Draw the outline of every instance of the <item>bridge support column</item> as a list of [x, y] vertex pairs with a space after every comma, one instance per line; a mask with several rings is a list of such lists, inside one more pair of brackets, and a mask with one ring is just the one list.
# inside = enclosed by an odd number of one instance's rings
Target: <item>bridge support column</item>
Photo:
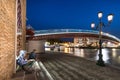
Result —
[[37, 53], [41, 53], [45, 52], [45, 48], [44, 43], [45, 45], [45, 40], [31, 40], [29, 41], [28, 42], [28, 46], [27, 44], [28, 48], [28, 52], [30, 52], [34, 49], [38, 50], [35, 52]]

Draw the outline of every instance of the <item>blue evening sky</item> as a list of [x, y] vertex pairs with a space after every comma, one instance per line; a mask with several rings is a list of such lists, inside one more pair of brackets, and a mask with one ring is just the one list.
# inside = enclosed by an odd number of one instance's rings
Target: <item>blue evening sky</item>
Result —
[[92, 29], [90, 27], [91, 22], [93, 22], [94, 21], [97, 25], [98, 21], [97, 13], [102, 10], [103, 14], [103, 18], [102, 19], [105, 24], [107, 24], [107, 16], [109, 13], [113, 13], [114, 14], [114, 18], [112, 24], [108, 27], [104, 27], [103, 30], [104, 31], [111, 34], [115, 35], [115, 36], [120, 38], [120, 0], [27, 0], [27, 26], [28, 24], [31, 25], [35, 30], [39, 30], [56, 29], [84, 29], [88, 30]]

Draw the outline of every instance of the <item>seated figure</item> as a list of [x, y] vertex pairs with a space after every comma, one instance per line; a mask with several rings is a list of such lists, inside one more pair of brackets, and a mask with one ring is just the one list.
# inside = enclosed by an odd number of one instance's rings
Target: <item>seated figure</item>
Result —
[[19, 55], [16, 59], [17, 61], [17, 63], [20, 67], [21, 65], [21, 68], [25, 71], [30, 72], [35, 70], [35, 67], [32, 66], [37, 66], [37, 69], [41, 69], [40, 68], [38, 64], [36, 60], [35, 62], [35, 59], [29, 59], [28, 61], [27, 57], [28, 59], [28, 55], [26, 51], [24, 50], [20, 50]]
[[36, 52], [35, 54], [36, 50], [37, 49], [33, 49], [33, 50], [29, 55], [29, 59], [36, 59]]

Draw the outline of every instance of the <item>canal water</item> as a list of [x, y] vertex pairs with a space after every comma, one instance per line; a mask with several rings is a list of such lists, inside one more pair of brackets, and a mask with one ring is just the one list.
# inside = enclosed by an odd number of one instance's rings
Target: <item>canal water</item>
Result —
[[[98, 58], [99, 50], [100, 49], [87, 49], [73, 48], [63, 48], [65, 49], [60, 52], [62, 52], [72, 54], [76, 56], [82, 57], [90, 60], [97, 61], [99, 57]], [[104, 48], [103, 50], [102, 48], [102, 53], [104, 62], [107, 64], [109, 64], [116, 67], [120, 68], [120, 49], [113, 49], [115, 48], [111, 49]], [[55, 51], [57, 51], [56, 49]]]
[[[64, 52], [67, 53], [73, 54], [73, 55], [85, 58], [95, 61], [97, 61], [99, 57], [98, 58], [99, 50], [100, 49], [86, 49], [72, 48], [65, 48]], [[110, 49], [104, 48], [103, 50], [102, 48], [102, 53], [104, 62], [107, 64], [109, 64], [117, 67], [120, 68], [120, 49]]]

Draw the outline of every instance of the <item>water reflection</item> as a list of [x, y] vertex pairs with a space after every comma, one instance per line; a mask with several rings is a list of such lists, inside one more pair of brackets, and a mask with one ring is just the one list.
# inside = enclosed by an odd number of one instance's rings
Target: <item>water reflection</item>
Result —
[[[104, 62], [106, 63], [110, 63], [109, 59], [110, 61], [109, 50], [107, 49], [102, 49], [102, 53], [103, 57], [102, 57]], [[95, 55], [95, 60], [98, 60], [99, 58], [98, 54], [99, 56], [99, 51], [98, 49], [96, 56]]]
[[65, 47], [64, 51], [65, 53], [69, 52], [67, 47], [66, 49]]
[[116, 54], [116, 49], [112, 49], [112, 56], [114, 57], [118, 56]]
[[82, 57], [85, 57], [84, 50], [82, 49], [76, 49], [75, 47], [75, 50], [74, 55]]
[[[103, 59], [105, 63], [120, 67], [120, 49], [110, 49], [104, 48], [106, 49], [102, 49]], [[82, 49], [76, 48], [72, 49], [70, 48], [65, 52], [68, 53], [73, 54], [73, 55], [82, 57], [92, 60], [98, 60], [99, 56], [98, 58], [99, 50], [100, 49]]]

